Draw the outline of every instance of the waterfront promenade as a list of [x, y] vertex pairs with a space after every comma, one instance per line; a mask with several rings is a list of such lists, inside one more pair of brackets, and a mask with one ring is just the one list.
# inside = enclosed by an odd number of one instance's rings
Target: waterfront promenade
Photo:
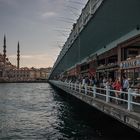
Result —
[[[110, 93], [111, 92], [117, 92], [114, 90], [105, 89], [94, 87], [89, 87], [87, 86], [83, 88], [82, 89], [81, 85], [72, 83], [68, 83], [60, 81], [56, 81], [50, 80], [50, 83], [55, 86], [66, 92], [71, 95], [86, 103], [104, 113], [114, 118], [128, 126], [131, 127], [140, 132], [140, 105], [139, 101], [135, 100], [135, 98], [140, 96], [140, 95], [133, 92], [131, 91], [133, 90], [129, 89], [128, 93], [126, 92], [118, 91], [125, 94], [128, 94], [128, 100], [122, 99], [118, 97], [111, 96]], [[118, 101], [118, 104], [115, 102]]]

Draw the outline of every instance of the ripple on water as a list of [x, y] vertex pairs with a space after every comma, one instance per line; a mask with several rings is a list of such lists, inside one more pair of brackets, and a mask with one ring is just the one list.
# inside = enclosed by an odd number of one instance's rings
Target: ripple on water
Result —
[[[15, 84], [0, 84], [0, 139], [11, 140], [18, 140], [22, 139], [33, 140], [35, 139], [40, 140], [95, 140], [105, 140], [107, 136], [107, 140], [112, 140], [112, 137], [107, 133], [104, 125], [98, 123], [106, 123], [101, 119], [101, 115], [95, 117], [98, 113], [96, 115], [91, 111], [90, 113], [86, 112], [91, 109], [84, 109], [84, 107], [80, 105], [80, 106], [70, 101], [70, 99], [65, 99], [59, 96], [55, 90], [47, 83], [27, 83], [29, 84], [23, 83], [18, 84], [14, 83]], [[113, 129], [113, 134], [117, 136], [118, 132], [115, 133]], [[111, 131], [112, 127], [108, 130]], [[116, 130], [119, 131], [119, 129]]]

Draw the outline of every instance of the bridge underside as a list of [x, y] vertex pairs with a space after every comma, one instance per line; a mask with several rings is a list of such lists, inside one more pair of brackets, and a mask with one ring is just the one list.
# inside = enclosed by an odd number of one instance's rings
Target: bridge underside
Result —
[[140, 10], [140, 0], [115, 0], [117, 1], [111, 0], [105, 0], [93, 16], [92, 18], [84, 28], [65, 55], [60, 61], [53, 71], [51, 75], [52, 76], [59, 74], [69, 68], [73, 66], [77, 63], [81, 61], [86, 57], [95, 52], [103, 48], [106, 49], [106, 47], [105, 46], [114, 41], [127, 34], [133, 30], [139, 25], [140, 25], [140, 14], [139, 16]]

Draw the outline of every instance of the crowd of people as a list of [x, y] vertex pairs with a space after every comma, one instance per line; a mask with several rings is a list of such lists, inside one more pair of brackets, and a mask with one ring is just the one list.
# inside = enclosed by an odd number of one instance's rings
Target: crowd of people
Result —
[[[127, 100], [128, 97], [126, 93], [125, 95], [123, 92], [128, 92], [129, 86], [129, 82], [126, 76], [124, 76], [122, 77], [122, 81], [118, 78], [114, 79], [110, 78], [112, 77], [108, 78], [104, 76], [99, 78], [100, 79], [96, 78], [96, 76], [91, 77], [87, 76], [86, 76], [79, 78], [74, 77], [64, 78], [66, 79], [61, 79], [61, 80], [66, 82], [69, 83], [74, 83], [81, 84], [81, 85], [84, 89], [85, 85], [90, 86], [95, 86], [93, 85], [97, 86], [95, 87], [104, 88], [102, 89], [107, 88], [111, 90], [115, 90], [117, 92], [110, 92], [110, 95], [113, 96], [121, 98]], [[123, 93], [117, 91], [124, 91], [122, 92]], [[117, 99], [116, 102], [118, 103]]]

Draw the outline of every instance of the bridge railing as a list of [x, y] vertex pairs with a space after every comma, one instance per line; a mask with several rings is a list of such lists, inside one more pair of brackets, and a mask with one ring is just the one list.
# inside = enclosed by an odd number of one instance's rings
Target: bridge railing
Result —
[[140, 109], [140, 101], [135, 100], [138, 98], [140, 98], [140, 94], [136, 93], [130, 88], [129, 87], [128, 92], [113, 90], [108, 87], [108, 86], [105, 88], [100, 88], [95, 86], [88, 86], [86, 83], [85, 85], [74, 83], [70, 83], [59, 81], [51, 81], [56, 85], [62, 87], [64, 87], [71, 90], [72, 91], [76, 91], [76, 93], [84, 94], [92, 98], [97, 98], [107, 103], [117, 104], [123, 108], [125, 108], [129, 111], [134, 111], [134, 106], [138, 106], [136, 107], [139, 111]]

